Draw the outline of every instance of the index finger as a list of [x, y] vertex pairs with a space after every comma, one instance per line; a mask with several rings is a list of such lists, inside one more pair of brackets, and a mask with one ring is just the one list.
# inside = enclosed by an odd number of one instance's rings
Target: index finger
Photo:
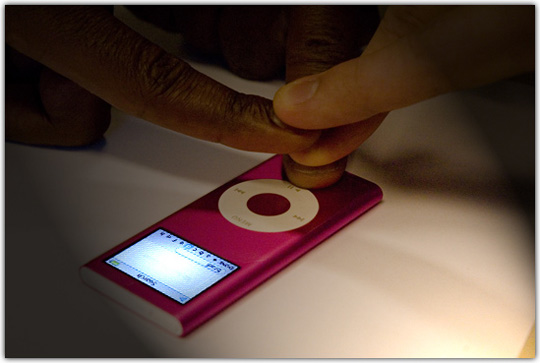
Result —
[[195, 137], [246, 150], [279, 153], [285, 153], [306, 148], [315, 141], [319, 133], [299, 130], [285, 126], [278, 121], [274, 114], [271, 101], [260, 97], [240, 94], [194, 70], [187, 64], [136, 33], [99, 6], [6, 6], [6, 42], [16, 49], [75, 82], [114, 106], [128, 113], [176, 131]]

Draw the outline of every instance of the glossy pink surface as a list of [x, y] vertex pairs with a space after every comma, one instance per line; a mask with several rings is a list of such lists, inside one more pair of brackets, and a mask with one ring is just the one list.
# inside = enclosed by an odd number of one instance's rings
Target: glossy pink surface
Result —
[[[282, 179], [281, 156], [275, 156], [144, 230], [126, 241], [89, 262], [86, 266], [145, 299], [174, 316], [180, 321], [184, 329], [184, 336], [224, 309], [238, 299], [375, 205], [382, 199], [382, 191], [378, 186], [357, 176], [348, 173], [336, 184], [328, 188], [312, 191], [319, 203], [319, 212], [310, 223], [291, 231], [272, 233], [250, 231], [239, 227], [226, 220], [220, 213], [217, 206], [221, 194], [232, 186], [244, 181], [258, 179]], [[182, 305], [106, 264], [104, 260], [122, 250], [159, 227], [166, 229], [239, 266], [240, 269], [197, 296], [186, 304]]]

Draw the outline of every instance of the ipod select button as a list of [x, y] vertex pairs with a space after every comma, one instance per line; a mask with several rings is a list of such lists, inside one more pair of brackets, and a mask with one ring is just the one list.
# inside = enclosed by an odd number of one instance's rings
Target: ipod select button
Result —
[[283, 196], [277, 194], [271, 193], [264, 193], [252, 196], [247, 202], [247, 206], [250, 211], [259, 215], [266, 216], [276, 216], [282, 214], [286, 212], [290, 209], [291, 204], [288, 199]]

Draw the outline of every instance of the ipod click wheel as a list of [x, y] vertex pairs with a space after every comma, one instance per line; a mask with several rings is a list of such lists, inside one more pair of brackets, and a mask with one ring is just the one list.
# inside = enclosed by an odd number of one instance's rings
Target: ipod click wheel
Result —
[[318, 200], [311, 191], [299, 188], [286, 181], [274, 179], [256, 179], [242, 182], [231, 187], [222, 194], [218, 203], [218, 208], [222, 216], [235, 225], [248, 230], [259, 232], [282, 232], [292, 230], [303, 226], [310, 222], [317, 215], [319, 208]]

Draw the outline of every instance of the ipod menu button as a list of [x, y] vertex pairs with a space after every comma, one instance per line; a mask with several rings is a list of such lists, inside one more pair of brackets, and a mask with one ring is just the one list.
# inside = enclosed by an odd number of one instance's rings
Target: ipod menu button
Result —
[[298, 188], [286, 181], [274, 179], [256, 179], [239, 183], [223, 192], [218, 201], [218, 208], [221, 214], [230, 222], [239, 227], [253, 231], [262, 232], [283, 232], [298, 228], [310, 222], [317, 215], [319, 208], [317, 198], [308, 190]]

